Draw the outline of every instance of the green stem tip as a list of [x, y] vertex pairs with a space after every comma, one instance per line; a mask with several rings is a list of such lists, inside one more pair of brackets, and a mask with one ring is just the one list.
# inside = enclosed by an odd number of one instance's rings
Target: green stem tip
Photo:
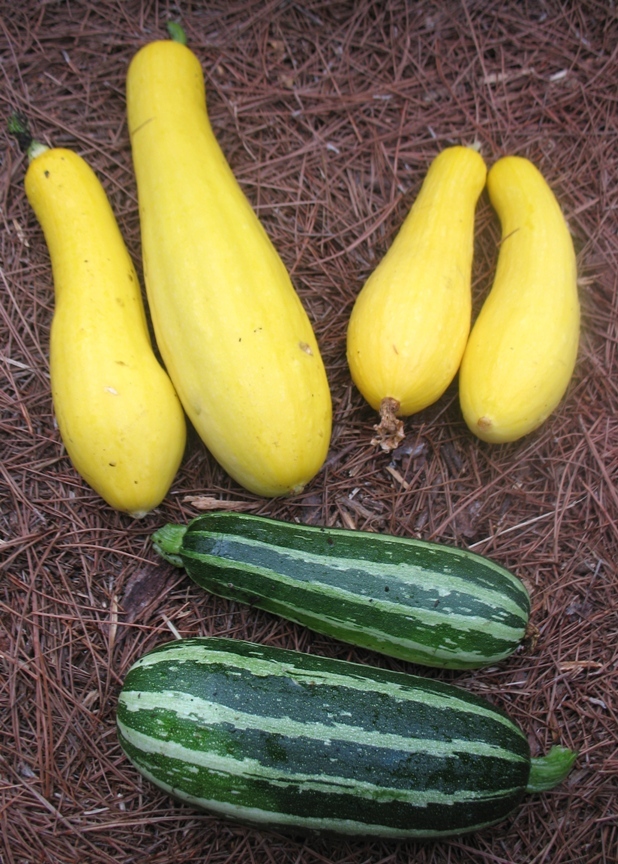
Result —
[[170, 36], [172, 40], [186, 46], [187, 44], [187, 39], [186, 34], [182, 26], [177, 22], [170, 21], [167, 25], [167, 29]]
[[25, 115], [16, 110], [9, 118], [7, 125], [8, 132], [17, 140], [19, 147], [22, 152], [27, 154], [28, 160], [30, 163], [38, 156], [50, 148], [35, 139], [34, 139], [30, 131], [28, 119]]
[[569, 773], [577, 757], [577, 753], [565, 747], [559, 746], [553, 746], [546, 756], [532, 758], [530, 774], [526, 792], [533, 793], [550, 790], [563, 781]]
[[180, 567], [184, 566], [180, 553], [183, 538], [187, 530], [186, 526], [174, 524], [168, 524], [154, 532], [152, 537], [153, 545], [157, 553], [167, 561], [175, 566]]
[[23, 153], [27, 153], [33, 140], [32, 134], [31, 134], [27, 117], [19, 111], [16, 111], [10, 115], [7, 123], [7, 127], [9, 134], [16, 138], [20, 149]]

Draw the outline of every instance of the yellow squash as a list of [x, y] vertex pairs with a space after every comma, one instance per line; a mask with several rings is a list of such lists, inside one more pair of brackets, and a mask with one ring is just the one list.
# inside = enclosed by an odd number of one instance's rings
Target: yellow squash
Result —
[[267, 497], [298, 493], [322, 466], [328, 449], [331, 429], [331, 399], [325, 371], [312, 327], [282, 262], [229, 167], [209, 124], [201, 65], [189, 48], [175, 41], [157, 41], [142, 48], [131, 61], [127, 81], [127, 109], [140, 209], [146, 287], [158, 345], [186, 412], [206, 446], [228, 473], [247, 489]]
[[476, 150], [461, 145], [445, 149], [433, 160], [419, 194], [392, 245], [359, 294], [351, 314], [347, 338], [347, 356], [352, 378], [366, 400], [382, 417], [376, 440], [385, 450], [393, 449], [403, 435], [401, 422], [396, 419], [422, 410], [440, 397], [456, 375], [469, 333], [471, 314], [471, 274], [473, 251], [475, 206], [485, 183], [486, 169], [483, 159]]
[[171, 383], [152, 351], [137, 275], [102, 185], [88, 164], [77, 154], [64, 148], [34, 148], [25, 180], [26, 194], [44, 231], [51, 258], [55, 293], [55, 307], [51, 330], [50, 371], [54, 409], [63, 442], [76, 471], [113, 507], [139, 518], [159, 504], [168, 491], [183, 455], [186, 432], [183, 411]]
[[473, 327], [460, 370], [460, 401], [466, 424], [480, 439], [495, 443], [513, 441], [536, 429], [558, 405], [572, 376], [578, 348], [580, 320], [575, 253], [571, 236], [556, 198], [538, 169], [524, 157], [508, 156], [497, 161], [489, 171], [487, 184], [491, 201], [501, 221], [502, 237], [494, 283]]

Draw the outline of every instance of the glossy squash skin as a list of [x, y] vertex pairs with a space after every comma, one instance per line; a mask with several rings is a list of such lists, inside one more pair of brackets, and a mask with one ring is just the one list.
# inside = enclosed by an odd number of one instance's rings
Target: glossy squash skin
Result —
[[193, 52], [176, 41], [157, 41], [142, 48], [132, 60], [127, 77], [128, 118], [139, 199], [146, 286], [157, 342], [190, 421], [214, 457], [239, 484], [264, 497], [298, 493], [321, 468], [328, 450], [331, 428], [331, 400], [326, 374], [312, 327], [282, 262], [227, 163], [208, 121], [202, 70]]
[[472, 148], [456, 146], [445, 150], [436, 157], [430, 167], [419, 194], [392, 245], [357, 297], [350, 319], [347, 338], [347, 357], [353, 380], [368, 403], [379, 411], [386, 400], [394, 400], [396, 416], [406, 416], [424, 409], [440, 397], [456, 375], [469, 333], [471, 313], [471, 277], [475, 207], [485, 182], [486, 170], [482, 157]]
[[76, 153], [59, 147], [42, 151], [31, 162], [25, 177], [26, 194], [43, 229], [51, 257], [55, 295], [55, 304], [50, 343], [50, 373], [54, 409], [63, 442], [75, 469], [104, 500], [114, 508], [140, 518], [159, 504], [168, 491], [183, 456], [186, 433], [184, 414], [171, 382], [153, 353], [136, 272], [102, 185], [88, 164]]
[[116, 721], [119, 742], [125, 754], [144, 778], [188, 805], [237, 822], [300, 834], [342, 835], [354, 838], [381, 837], [393, 841], [443, 838], [488, 827], [510, 816], [526, 794], [552, 789], [567, 778], [578, 755], [556, 744], [545, 756], [533, 757], [524, 731], [491, 703], [455, 685], [401, 672], [235, 639], [196, 637], [161, 644], [138, 659], [128, 671], [118, 698]]
[[514, 441], [536, 429], [548, 418], [563, 397], [573, 373], [579, 342], [580, 312], [577, 288], [576, 259], [571, 235], [556, 198], [539, 170], [524, 157], [508, 156], [497, 161], [488, 173], [488, 189], [491, 201], [501, 221], [502, 239], [493, 286], [473, 327], [463, 359], [459, 378], [461, 407], [467, 425], [481, 439], [494, 443]]
[[529, 625], [530, 601], [526, 588], [517, 577], [493, 561], [468, 551], [432, 542], [364, 531], [303, 525], [254, 515], [212, 511], [192, 519], [189, 525], [167, 524], [152, 534], [155, 551], [172, 564], [184, 567], [192, 580], [208, 592], [260, 608], [340, 640], [413, 663], [453, 669], [476, 668], [498, 663], [522, 646], [534, 631]]

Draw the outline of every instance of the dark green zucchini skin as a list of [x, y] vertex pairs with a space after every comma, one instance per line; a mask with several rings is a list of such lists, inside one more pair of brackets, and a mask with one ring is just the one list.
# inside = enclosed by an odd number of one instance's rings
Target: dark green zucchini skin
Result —
[[505, 819], [524, 797], [532, 768], [527, 737], [500, 709], [461, 688], [411, 675], [242, 641], [219, 638], [192, 638], [163, 644], [139, 659], [128, 672], [117, 703], [117, 728], [122, 749], [137, 769], [159, 787], [184, 802], [243, 823], [296, 832], [319, 832], [398, 839], [446, 837], [483, 828]]
[[321, 528], [231, 512], [215, 512], [198, 516], [186, 526], [168, 525], [153, 534], [154, 547], [168, 560], [183, 567], [195, 582], [211, 593], [255, 606], [343, 641], [407, 661], [429, 666], [458, 669], [476, 668], [496, 663], [511, 655], [524, 641], [529, 621], [530, 599], [522, 582], [512, 573], [489, 559], [465, 550], [419, 540], [359, 531]]

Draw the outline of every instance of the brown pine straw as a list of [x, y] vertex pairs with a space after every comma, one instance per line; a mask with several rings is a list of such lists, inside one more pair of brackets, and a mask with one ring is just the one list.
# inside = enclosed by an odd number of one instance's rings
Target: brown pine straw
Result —
[[[1, 150], [1, 500], [0, 858], [4, 864], [102, 864], [207, 862], [211, 864], [471, 864], [609, 864], [617, 861], [618, 513], [617, 209], [618, 205], [618, 16], [613, 2], [502, 2], [293, 2], [240, 0], [180, 4], [114, 0], [53, 2], [0, 0], [2, 126], [16, 108], [27, 114], [38, 139], [76, 149], [99, 172], [138, 268], [140, 248], [136, 193], [125, 116], [124, 81], [129, 60], [146, 41], [165, 37], [166, 21], [179, 16], [206, 73], [209, 109], [215, 132], [238, 178], [288, 267], [316, 329], [332, 388], [335, 426], [327, 465], [301, 496], [285, 501], [260, 500], [231, 482], [192, 435], [181, 470], [164, 504], [140, 523], [112, 511], [75, 475], [54, 426], [47, 362], [53, 299], [49, 253], [23, 191], [25, 159], [5, 133]], [[501, 706], [525, 729], [535, 756], [557, 742], [580, 751], [576, 767], [560, 788], [527, 799], [511, 817], [493, 829], [443, 842], [405, 843], [293, 838], [232, 825], [174, 802], [138, 776], [119, 749], [114, 724], [116, 697], [128, 666], [146, 650], [177, 635], [218, 634], [422, 672], [315, 635], [258, 611], [207, 595], [155, 556], [148, 538], [165, 521], [185, 521], [213, 502], [270, 516], [437, 540], [483, 552], [516, 572], [531, 589], [537, 646], [491, 669], [457, 674], [424, 670], [423, 674], [456, 682]], [[390, 455], [370, 444], [376, 417], [350, 382], [345, 357], [345, 330], [353, 300], [399, 228], [433, 157], [447, 144], [476, 142], [489, 165], [505, 152], [526, 155], [542, 170], [561, 203], [576, 241], [583, 320], [580, 358], [565, 401], [542, 428], [514, 445], [492, 446], [476, 441], [462, 423], [455, 384], [433, 407], [406, 421], [403, 443]], [[484, 195], [478, 209], [474, 282], [475, 310], [490, 288], [500, 227]]]

